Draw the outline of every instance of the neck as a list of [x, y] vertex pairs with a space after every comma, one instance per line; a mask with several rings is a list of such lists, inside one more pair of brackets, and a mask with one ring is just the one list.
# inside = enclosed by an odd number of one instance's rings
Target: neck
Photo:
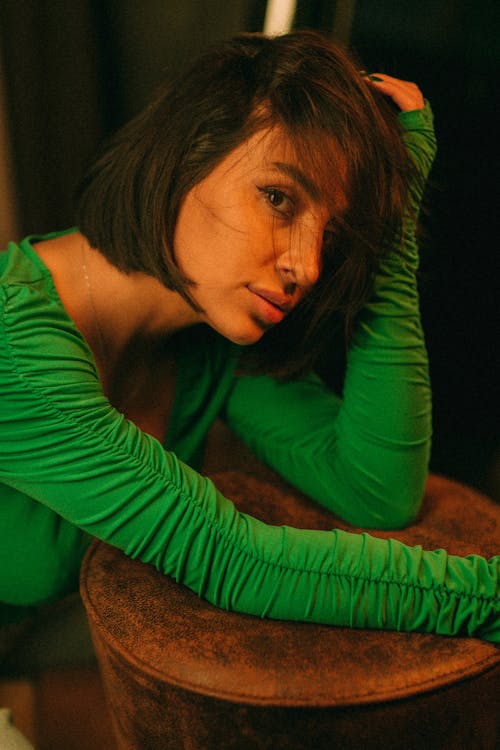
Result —
[[126, 359], [155, 357], [172, 335], [178, 331], [199, 322], [199, 316], [177, 292], [168, 289], [156, 279], [142, 272], [124, 273], [108, 262], [100, 252], [89, 247], [84, 240], [83, 249], [84, 262], [83, 267], [89, 302], [89, 306], [93, 319], [93, 332], [103, 350], [101, 357], [108, 357], [110, 368]]
[[155, 357], [160, 350], [164, 350], [170, 336], [182, 329], [200, 322], [200, 317], [177, 292], [167, 289], [157, 279], [140, 272], [124, 273], [111, 264], [99, 251], [92, 248], [81, 234], [75, 233], [41, 243], [36, 248], [51, 272], [58, 292], [68, 313], [85, 337], [92, 349], [101, 371], [111, 378], [117, 367], [123, 367], [125, 362], [136, 362], [138, 357], [145, 361]]

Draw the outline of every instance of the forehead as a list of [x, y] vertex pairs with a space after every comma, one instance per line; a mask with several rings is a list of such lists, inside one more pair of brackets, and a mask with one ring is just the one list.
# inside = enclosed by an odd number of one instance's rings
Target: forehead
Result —
[[231, 182], [243, 178], [275, 179], [281, 181], [276, 187], [284, 181], [293, 184], [313, 203], [327, 205], [332, 215], [344, 212], [347, 207], [347, 169], [346, 160], [339, 147], [332, 137], [323, 136], [320, 140], [313, 137], [299, 139], [290, 135], [281, 127], [277, 126], [257, 131], [228, 154], [211, 173], [212, 178]]

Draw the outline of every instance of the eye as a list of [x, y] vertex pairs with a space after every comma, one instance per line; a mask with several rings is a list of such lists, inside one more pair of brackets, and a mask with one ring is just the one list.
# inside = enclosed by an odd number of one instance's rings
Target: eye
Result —
[[286, 198], [283, 192], [276, 189], [269, 189], [266, 194], [269, 202], [275, 207], [279, 207], [285, 202]]
[[259, 192], [263, 194], [268, 204], [277, 212], [287, 218], [291, 217], [294, 212], [294, 203], [293, 199], [280, 189], [272, 187], [258, 187]]

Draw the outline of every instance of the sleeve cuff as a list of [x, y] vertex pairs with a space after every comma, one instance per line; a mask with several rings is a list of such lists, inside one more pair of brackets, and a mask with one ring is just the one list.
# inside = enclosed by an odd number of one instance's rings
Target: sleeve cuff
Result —
[[432, 128], [434, 118], [430, 103], [426, 98], [424, 108], [402, 112], [398, 116], [400, 122], [405, 129], [410, 130], [426, 128]]

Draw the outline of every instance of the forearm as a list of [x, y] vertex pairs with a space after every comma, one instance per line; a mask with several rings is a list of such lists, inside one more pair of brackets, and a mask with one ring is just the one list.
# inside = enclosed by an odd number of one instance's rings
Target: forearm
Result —
[[426, 178], [435, 153], [435, 142], [430, 108], [421, 111], [403, 113], [401, 117], [406, 128], [415, 128], [404, 133], [404, 138], [415, 163], [416, 174], [411, 187], [411, 204], [403, 228], [402, 242], [391, 249], [382, 260], [375, 279], [372, 296], [359, 316], [350, 347], [344, 392], [344, 407], [340, 415], [338, 428], [342, 436], [342, 446], [347, 473], [358, 472], [361, 481], [397, 526], [404, 525], [413, 519], [418, 511], [426, 478], [432, 432], [431, 395], [427, 352], [421, 323], [417, 279], [419, 252], [415, 226]]
[[346, 476], [357, 477], [360, 488], [374, 498], [374, 513], [380, 512], [397, 527], [407, 524], [415, 517], [422, 497], [429, 459], [432, 428], [431, 415], [431, 394], [427, 355], [420, 317], [416, 275], [416, 244], [412, 236], [407, 237], [404, 247], [384, 259], [376, 279], [373, 296], [359, 317], [350, 347], [343, 397], [343, 406], [337, 422], [337, 450], [341, 451]]
[[[496, 642], [500, 637], [498, 585], [500, 557], [488, 561], [476, 556], [465, 559], [449, 556], [443, 551], [427, 552], [395, 542], [342, 531], [309, 531], [270, 526], [241, 513], [210, 482], [162, 450], [158, 442], [146, 438], [130, 423], [121, 424], [119, 434], [88, 435], [86, 429], [76, 434], [73, 427], [74, 452], [67, 453], [67, 437], [60, 433], [61, 425], [58, 421], [54, 442], [37, 461], [37, 472], [28, 469], [14, 481], [19, 489], [37, 496], [39, 501], [78, 526], [183, 583], [218, 607], [260, 616], [359, 627], [474, 635]], [[11, 473], [17, 475], [18, 461], [11, 451]]]

